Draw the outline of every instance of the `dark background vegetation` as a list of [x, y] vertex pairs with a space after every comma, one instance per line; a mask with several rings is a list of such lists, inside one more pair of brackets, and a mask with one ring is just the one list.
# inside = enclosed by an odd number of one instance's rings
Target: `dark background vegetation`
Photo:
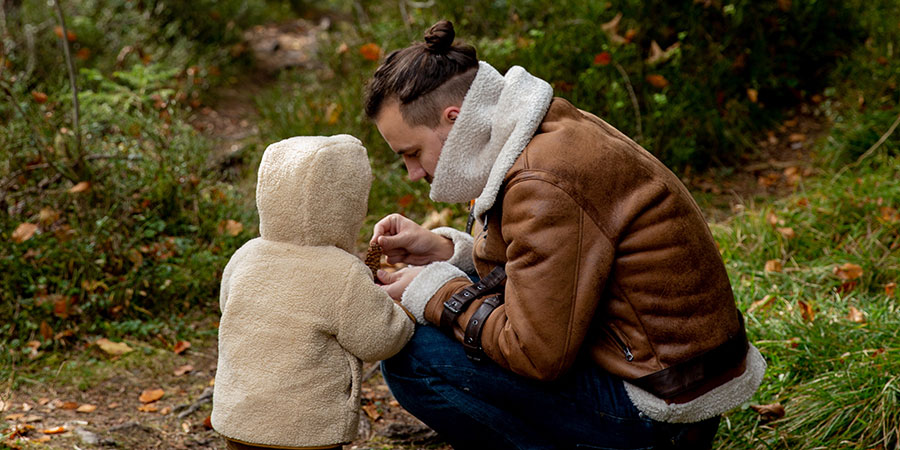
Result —
[[[502, 71], [516, 64], [551, 82], [557, 94], [598, 115], [637, 140], [682, 176], [705, 171], [726, 176], [761, 158], [758, 143], [801, 115], [822, 125], [826, 131], [807, 155], [819, 177], [795, 188], [795, 197], [735, 210], [731, 218], [713, 226], [743, 308], [768, 295], [777, 296], [784, 312], [747, 322], [773, 368], [760, 396], [762, 402], [809, 396], [804, 420], [761, 431], [755, 413], [742, 411], [722, 425], [728, 429], [722, 446], [795, 449], [800, 435], [816, 431], [817, 443], [853, 442], [852, 448], [897, 448], [900, 409], [895, 378], [882, 379], [873, 372], [897, 373], [896, 305], [884, 287], [898, 278], [897, 223], [890, 214], [898, 208], [898, 137], [888, 132], [900, 113], [900, 3], [894, 0], [501, 1], [378, 2], [93, 0], [61, 2], [4, 0], [0, 48], [0, 305], [0, 377], [27, 361], [34, 343], [61, 354], [94, 337], [148, 339], [161, 334], [174, 338], [190, 335], [197, 317], [216, 313], [219, 276], [232, 251], [257, 234], [252, 190], [256, 165], [266, 144], [298, 134], [354, 134], [369, 147], [375, 178], [363, 243], [376, 219], [397, 209], [419, 221], [435, 209], [450, 207], [456, 222], [465, 221], [462, 206], [429, 204], [426, 185], [406, 182], [402, 166], [362, 114], [362, 87], [385, 53], [417, 41], [430, 24], [443, 17], [455, 22], [458, 38], [476, 46], [481, 57]], [[319, 35], [315, 65], [263, 73], [255, 65], [243, 35], [255, 25], [296, 19], [330, 22]], [[193, 120], [226, 89], [248, 91], [259, 131], [223, 162], [219, 138], [198, 132]], [[829, 267], [851, 261], [867, 268], [859, 283], [845, 293]], [[850, 303], [872, 309], [867, 324], [826, 322], [826, 311], [843, 318]], [[838, 403], [881, 412], [880, 419], [863, 420], [826, 407]], [[819, 322], [801, 317], [797, 301], [818, 305]], [[775, 258], [796, 270], [769, 274], [761, 266]], [[869, 349], [880, 349], [886, 361], [876, 369], [869, 366]], [[787, 239], [777, 229], [792, 225], [800, 237]], [[851, 396], [828, 399], [808, 393], [830, 391]], [[840, 331], [842, 345], [833, 345], [835, 329]], [[21, 225], [35, 227], [24, 240]]]

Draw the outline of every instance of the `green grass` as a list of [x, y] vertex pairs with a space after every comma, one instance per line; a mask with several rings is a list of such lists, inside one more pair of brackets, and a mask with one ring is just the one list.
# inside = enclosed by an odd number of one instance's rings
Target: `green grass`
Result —
[[[900, 406], [897, 381], [900, 370], [900, 305], [895, 294], [888, 297], [885, 287], [900, 280], [900, 216], [893, 215], [900, 205], [900, 185], [890, 181], [900, 178], [898, 159], [882, 152], [855, 170], [835, 177], [828, 173], [806, 181], [805, 186], [793, 195], [738, 214], [712, 227], [732, 279], [741, 310], [747, 311], [753, 303], [771, 296], [771, 303], [757, 305], [746, 317], [749, 336], [770, 364], [762, 386], [752, 402], [756, 404], [782, 403], [787, 415], [770, 423], [748, 408], [728, 415], [721, 428], [719, 448], [754, 449], [874, 448], [899, 449]], [[847, 262], [862, 266], [862, 274], [857, 280], [842, 280], [834, 270]], [[765, 272], [765, 262], [772, 259], [783, 262], [783, 272]], [[864, 314], [862, 323], [850, 319], [851, 306]], [[776, 228], [792, 228], [796, 236], [787, 240]], [[801, 301], [813, 309], [812, 317], [805, 315]], [[857, 283], [851, 290], [845, 285], [848, 281]], [[774, 227], [770, 221], [774, 214], [777, 221]]]

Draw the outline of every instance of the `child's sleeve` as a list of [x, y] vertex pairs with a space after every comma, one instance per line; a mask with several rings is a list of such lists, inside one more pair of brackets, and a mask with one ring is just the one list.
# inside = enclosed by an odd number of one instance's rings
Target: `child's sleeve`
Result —
[[345, 349], [364, 361], [375, 361], [388, 358], [400, 351], [413, 334], [415, 322], [406, 310], [393, 300], [378, 286], [373, 282], [370, 270], [360, 261], [356, 261], [350, 266], [344, 291], [337, 303], [338, 331], [336, 338]]

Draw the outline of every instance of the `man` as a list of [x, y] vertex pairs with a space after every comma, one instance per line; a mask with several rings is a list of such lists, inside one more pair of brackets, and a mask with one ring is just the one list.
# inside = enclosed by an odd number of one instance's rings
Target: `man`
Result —
[[390, 215], [375, 225], [373, 240], [382, 245], [390, 261], [413, 265], [394, 274], [378, 273], [386, 291], [415, 315], [420, 325], [406, 349], [382, 365], [384, 376], [399, 402], [458, 448], [711, 448], [720, 415], [750, 398], [761, 381], [766, 366], [762, 356], [747, 340], [724, 267], [702, 214], [681, 182], [650, 154], [607, 123], [552, 95], [550, 85], [515, 66], [504, 75], [477, 59], [473, 47], [453, 45], [453, 25], [443, 20], [427, 31], [425, 41], [390, 54], [367, 86], [366, 110], [389, 145], [403, 159], [412, 180], [424, 178], [430, 183], [433, 201], [463, 202], [475, 199], [470, 222], [477, 236], [447, 228], [430, 231], [399, 215]]

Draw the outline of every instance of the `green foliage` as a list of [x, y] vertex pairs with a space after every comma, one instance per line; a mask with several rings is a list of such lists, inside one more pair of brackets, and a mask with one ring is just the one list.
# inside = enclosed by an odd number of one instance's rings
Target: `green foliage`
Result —
[[[516, 64], [553, 83], [557, 94], [612, 123], [673, 167], [731, 163], [752, 146], [751, 135], [771, 125], [780, 116], [782, 109], [806, 100], [823, 89], [834, 66], [864, 41], [857, 5], [840, 0], [760, 2], [742, 1], [716, 2], [686, 1], [682, 2], [621, 0], [606, 2], [566, 0], [555, 2], [482, 0], [437, 2], [432, 8], [412, 9], [407, 27], [390, 20], [397, 12], [372, 6], [374, 25], [364, 30], [388, 51], [421, 39], [422, 31], [439, 18], [449, 18], [456, 24], [458, 37], [475, 45], [481, 57], [502, 70]], [[652, 59], [654, 44], [661, 50], [670, 49], [665, 57]], [[661, 76], [668, 82], [655, 86], [647, 76]], [[608, 63], [594, 57], [604, 53], [609, 56]]]
[[[223, 74], [240, 68], [240, 61], [230, 61], [229, 44], [237, 42], [241, 29], [273, 11], [260, 2], [247, 12], [247, 2], [230, 1], [204, 4], [197, 14], [205, 14], [214, 9], [228, 14], [228, 31], [219, 40], [202, 42], [184, 38], [200, 19], [189, 14], [176, 21], [165, 15], [171, 9], [165, 2], [89, 1], [67, 4], [68, 25], [73, 34], [72, 51], [77, 56], [81, 140], [74, 131], [72, 96], [56, 34], [54, 10], [35, 0], [6, 11], [10, 33], [3, 36], [4, 56], [0, 78], [4, 100], [0, 105], [0, 120], [10, 124], [0, 129], [0, 148], [3, 154], [0, 170], [0, 272], [0, 337], [6, 344], [0, 361], [20, 358], [30, 351], [25, 342], [37, 339], [57, 349], [86, 332], [112, 337], [153, 335], [174, 324], [174, 318], [193, 307], [215, 308], [219, 274], [233, 251], [254, 233], [254, 216], [239, 192], [222, 178], [210, 161], [214, 146], [186, 121], [201, 102], [205, 90], [220, 82]], [[29, 239], [12, 238], [20, 224], [37, 224], [37, 232]], [[86, 178], [73, 178], [68, 168], [80, 162], [90, 167]], [[243, 229], [224, 227], [229, 220], [243, 225]], [[90, 182], [88, 189], [72, 188], [81, 181]], [[70, 151], [81, 144], [84, 155]], [[231, 64], [224, 72], [217, 66]], [[43, 101], [36, 93], [47, 94]]]

